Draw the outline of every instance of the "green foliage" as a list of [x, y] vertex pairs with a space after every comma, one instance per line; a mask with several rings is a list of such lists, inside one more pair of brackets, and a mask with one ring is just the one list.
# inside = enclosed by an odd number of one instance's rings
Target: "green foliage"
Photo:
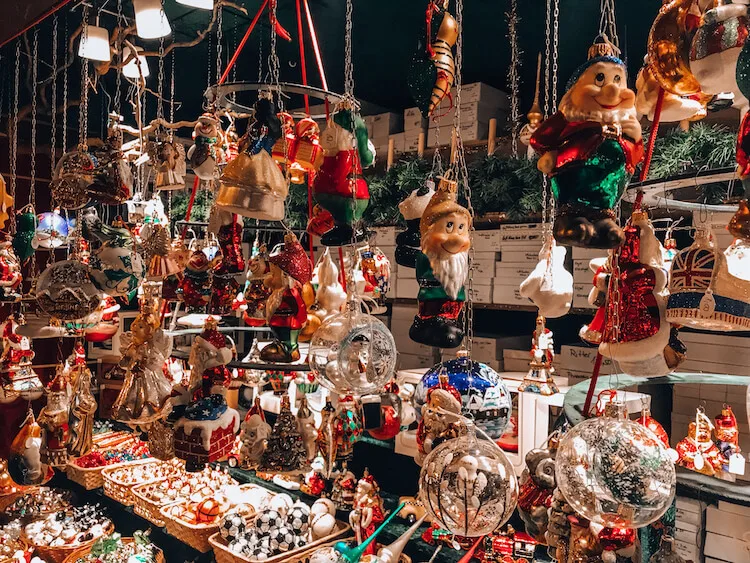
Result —
[[469, 180], [472, 191], [472, 203], [476, 213], [479, 216], [494, 212], [506, 212], [510, 220], [521, 220], [541, 211], [543, 175], [538, 171], [535, 160], [494, 155], [485, 157], [469, 165]]
[[415, 158], [410, 158], [396, 162], [385, 174], [379, 173], [372, 169], [365, 171], [365, 178], [368, 183], [370, 198], [369, 205], [364, 215], [365, 224], [376, 226], [383, 225], [392, 225], [400, 223], [402, 219], [398, 210], [398, 203], [408, 196], [412, 191], [421, 187], [430, 172], [430, 163], [423, 159]]
[[[675, 129], [657, 137], [652, 160], [647, 179], [659, 179], [682, 174], [731, 166], [735, 163], [736, 141], [736, 133], [726, 126], [715, 124], [696, 123], [691, 125], [688, 131]], [[645, 134], [644, 143], [648, 142]]]

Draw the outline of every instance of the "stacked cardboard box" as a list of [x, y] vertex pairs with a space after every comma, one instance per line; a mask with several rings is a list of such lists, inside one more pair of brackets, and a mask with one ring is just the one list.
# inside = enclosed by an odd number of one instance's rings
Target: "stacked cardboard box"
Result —
[[681, 330], [680, 337], [687, 347], [687, 358], [680, 366], [678, 371], [689, 372], [700, 372], [747, 376], [750, 376], [750, 369], [747, 360], [750, 349], [750, 338], [739, 336], [731, 336], [727, 334], [711, 334]]
[[675, 500], [676, 504], [674, 548], [676, 552], [688, 563], [699, 563], [702, 559], [702, 547], [703, 543], [702, 532], [704, 524], [705, 505], [697, 500], [678, 496]]
[[750, 562], [750, 554], [747, 547], [747, 535], [750, 530], [750, 507], [741, 506], [724, 501], [719, 501], [717, 507], [710, 506], [706, 509], [705, 518], [705, 526], [706, 532], [705, 543], [703, 552], [706, 557], [706, 562], [712, 561], [723, 562]]
[[392, 310], [390, 329], [397, 344], [398, 356], [398, 369], [429, 368], [433, 366], [436, 362], [435, 350], [431, 347], [415, 342], [409, 336], [409, 329], [417, 312], [416, 305], [405, 306], [401, 305], [393, 305]]
[[[367, 116], [363, 118], [368, 127], [368, 132], [370, 140], [373, 144], [380, 159], [384, 161], [387, 155], [389, 140], [392, 134], [397, 134], [403, 131], [404, 123], [403, 115], [400, 113], [389, 113], [391, 112]], [[400, 147], [396, 147], [396, 152], [404, 152], [398, 148]]]
[[[504, 355], [505, 351], [523, 347], [531, 342], [531, 335], [525, 335], [521, 336], [474, 336], [472, 347], [472, 359], [486, 364], [498, 372], [516, 371], [505, 366]], [[451, 358], [456, 357], [458, 349], [447, 350], [442, 353], [445, 358]], [[527, 349], [526, 354], [524, 371], [528, 369], [529, 353]]]
[[594, 273], [590, 269], [589, 264], [592, 259], [607, 257], [607, 251], [598, 249], [588, 249], [576, 247], [568, 248], [568, 252], [572, 259], [572, 270], [574, 282], [574, 290], [572, 307], [582, 309], [596, 309], [588, 301], [588, 297], [591, 290]]
[[492, 302], [496, 304], [530, 306], [531, 302], [520, 295], [519, 287], [521, 282], [528, 276], [537, 264], [539, 251], [542, 243], [542, 227], [540, 223], [502, 225], [497, 231], [480, 231], [475, 238], [475, 242], [491, 248], [499, 250], [495, 264], [493, 297]]

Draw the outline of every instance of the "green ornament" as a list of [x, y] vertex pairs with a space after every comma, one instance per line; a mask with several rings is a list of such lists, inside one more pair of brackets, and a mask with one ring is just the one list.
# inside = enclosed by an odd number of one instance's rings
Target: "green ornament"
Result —
[[351, 132], [355, 135], [360, 161], [362, 168], [366, 168], [370, 166], [374, 163], [375, 157], [369, 146], [369, 141], [367, 127], [363, 119], [358, 113], [354, 113], [350, 110], [340, 110], [333, 117], [334, 122], [341, 127]]
[[34, 249], [32, 245], [32, 240], [34, 236], [37, 225], [37, 219], [35, 214], [30, 211], [18, 213], [16, 217], [16, 233], [13, 239], [13, 247], [16, 254], [20, 261], [24, 262], [30, 258], [34, 253]]

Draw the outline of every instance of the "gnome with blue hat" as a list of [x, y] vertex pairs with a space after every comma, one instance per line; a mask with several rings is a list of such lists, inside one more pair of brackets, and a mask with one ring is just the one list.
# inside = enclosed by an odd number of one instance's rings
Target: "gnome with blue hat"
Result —
[[558, 111], [542, 123], [531, 138], [531, 145], [539, 155], [538, 168], [550, 177], [557, 206], [554, 235], [558, 243], [573, 246], [606, 249], [616, 248], [624, 242], [624, 234], [617, 222], [614, 209], [643, 155], [642, 131], [635, 111], [635, 93], [628, 88], [625, 64], [617, 55], [616, 49], [602, 33], [589, 50], [589, 60], [578, 68], [569, 81]]

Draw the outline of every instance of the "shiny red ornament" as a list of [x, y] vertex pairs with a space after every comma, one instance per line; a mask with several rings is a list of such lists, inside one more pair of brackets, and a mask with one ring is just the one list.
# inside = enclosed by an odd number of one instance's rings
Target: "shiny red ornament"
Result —
[[636, 422], [644, 426], [653, 432], [666, 447], [670, 448], [669, 437], [666, 431], [660, 423], [647, 413], [643, 413], [637, 420]]
[[245, 262], [242, 251], [242, 239], [243, 225], [237, 220], [237, 216], [233, 215], [232, 222], [219, 228], [218, 235], [218, 241], [222, 256], [221, 261], [215, 269], [213, 274], [222, 275], [235, 274], [243, 272], [245, 268]]
[[311, 282], [313, 266], [306, 252], [294, 234], [288, 232], [285, 236], [284, 248], [280, 252], [269, 257], [269, 262], [277, 266], [286, 274], [301, 284]]
[[618, 551], [634, 544], [636, 537], [636, 533], [635, 529], [629, 528], [612, 528], [604, 527], [598, 535], [598, 540], [602, 548], [606, 551]]
[[393, 438], [400, 432], [400, 419], [394, 407], [390, 405], [381, 405], [381, 426], [377, 429], [367, 431], [373, 438], [380, 440], [388, 440]]

